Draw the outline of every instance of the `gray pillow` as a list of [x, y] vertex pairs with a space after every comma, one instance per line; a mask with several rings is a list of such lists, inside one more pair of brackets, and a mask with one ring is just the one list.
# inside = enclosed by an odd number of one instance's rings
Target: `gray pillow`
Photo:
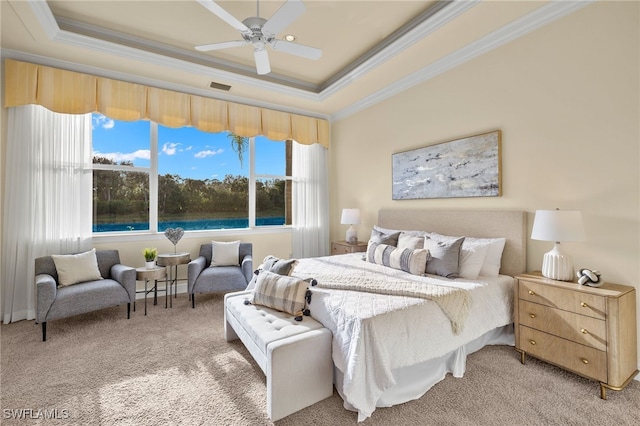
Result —
[[275, 257], [269, 254], [263, 261], [262, 270], [267, 271], [281, 275], [288, 276], [290, 273], [293, 267], [297, 263], [297, 259], [280, 259]]
[[424, 248], [429, 250], [431, 257], [427, 264], [426, 269], [426, 274], [433, 274], [449, 278], [457, 278], [459, 271], [459, 264], [460, 250], [465, 237], [454, 240], [441, 241], [426, 236], [424, 244]]
[[398, 239], [400, 232], [391, 233], [387, 233], [380, 230], [374, 228], [372, 230], [369, 242], [372, 243], [388, 245], [393, 246], [397, 246]]

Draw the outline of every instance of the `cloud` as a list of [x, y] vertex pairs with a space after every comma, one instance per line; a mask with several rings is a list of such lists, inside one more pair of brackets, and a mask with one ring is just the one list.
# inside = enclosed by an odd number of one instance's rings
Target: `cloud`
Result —
[[141, 159], [150, 160], [150, 150], [138, 150], [131, 153], [111, 152], [113, 153], [102, 153], [95, 151], [93, 152], [93, 156], [95, 156], [107, 158], [115, 162], [129, 161], [133, 162], [137, 159]]
[[112, 129], [115, 125], [115, 121], [101, 114], [97, 114], [92, 117], [92, 129], [95, 129], [97, 127], [101, 127], [106, 130]]
[[214, 156], [223, 153], [224, 151], [223, 149], [219, 149], [217, 150], [208, 150], [200, 151], [193, 155], [197, 158], [204, 158]]
[[168, 142], [164, 144], [162, 148], [162, 152], [168, 155], [173, 155], [178, 151], [177, 147], [181, 144], [179, 143]]

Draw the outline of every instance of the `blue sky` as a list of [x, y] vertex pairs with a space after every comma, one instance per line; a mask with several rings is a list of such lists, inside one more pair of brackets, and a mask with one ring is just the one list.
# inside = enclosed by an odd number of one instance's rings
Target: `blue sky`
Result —
[[[233, 149], [226, 133], [206, 133], [190, 127], [174, 129], [158, 125], [158, 148], [159, 152], [158, 165], [160, 174], [174, 174], [195, 179], [223, 179], [227, 174], [248, 176], [249, 170], [248, 154], [244, 156], [242, 169], [237, 154]], [[123, 161], [132, 161], [136, 166], [150, 167], [150, 125], [148, 121], [126, 122], [112, 120], [100, 114], [93, 114], [93, 155], [105, 157], [118, 162]], [[261, 174], [284, 175], [285, 168], [284, 143], [271, 141], [259, 136], [256, 140], [256, 172]]]

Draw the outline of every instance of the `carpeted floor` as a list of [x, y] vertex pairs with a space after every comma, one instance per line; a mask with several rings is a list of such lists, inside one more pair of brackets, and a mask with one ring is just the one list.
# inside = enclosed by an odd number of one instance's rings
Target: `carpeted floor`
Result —
[[[183, 293], [174, 302], [172, 309], [164, 309], [164, 302], [150, 307], [146, 318], [141, 301], [129, 321], [124, 306], [48, 323], [48, 342], [41, 342], [41, 326], [29, 320], [1, 326], [0, 424], [150, 425], [269, 425], [265, 410], [266, 393], [264, 375], [240, 342], [227, 343], [223, 337], [222, 295], [200, 295], [194, 310]], [[640, 382], [634, 380], [624, 392], [610, 392], [608, 401], [600, 400], [598, 384], [529, 358], [526, 365], [520, 364], [518, 355], [512, 347], [497, 346], [485, 348], [469, 357], [465, 377], [459, 380], [448, 376], [420, 399], [394, 407], [377, 409], [365, 425], [640, 425]], [[318, 425], [357, 424], [357, 415], [342, 408], [342, 399], [335, 392], [332, 397], [279, 421], [277, 425]], [[304, 393], [304, 383], [291, 383], [299, 388]], [[29, 418], [20, 420], [13, 418], [20, 413]], [[48, 416], [57, 416], [56, 420], [44, 420]]]

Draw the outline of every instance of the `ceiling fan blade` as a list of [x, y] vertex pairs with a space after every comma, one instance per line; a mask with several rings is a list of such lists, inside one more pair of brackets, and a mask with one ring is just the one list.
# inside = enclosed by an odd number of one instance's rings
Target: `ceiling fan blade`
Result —
[[271, 47], [275, 50], [298, 56], [309, 59], [315, 60], [319, 59], [322, 55], [322, 50], [317, 48], [311, 47], [296, 43], [289, 42], [281, 40], [275, 40], [270, 43]]
[[195, 46], [195, 49], [201, 51], [208, 51], [217, 50], [235, 47], [243, 46], [249, 44], [249, 42], [242, 40], [232, 41], [215, 43], [203, 45]]
[[233, 27], [242, 33], [251, 33], [251, 30], [244, 24], [212, 0], [197, 0], [202, 6], [206, 8], [213, 13]]
[[263, 48], [261, 49], [255, 49], [254, 52], [255, 63], [256, 63], [257, 74], [262, 75], [270, 73], [271, 71], [268, 55], [267, 51]]
[[262, 29], [263, 34], [274, 36], [279, 33], [291, 24], [295, 20], [304, 13], [305, 9], [306, 9], [304, 3], [300, 0], [289, 0], [282, 5], [264, 25]]

